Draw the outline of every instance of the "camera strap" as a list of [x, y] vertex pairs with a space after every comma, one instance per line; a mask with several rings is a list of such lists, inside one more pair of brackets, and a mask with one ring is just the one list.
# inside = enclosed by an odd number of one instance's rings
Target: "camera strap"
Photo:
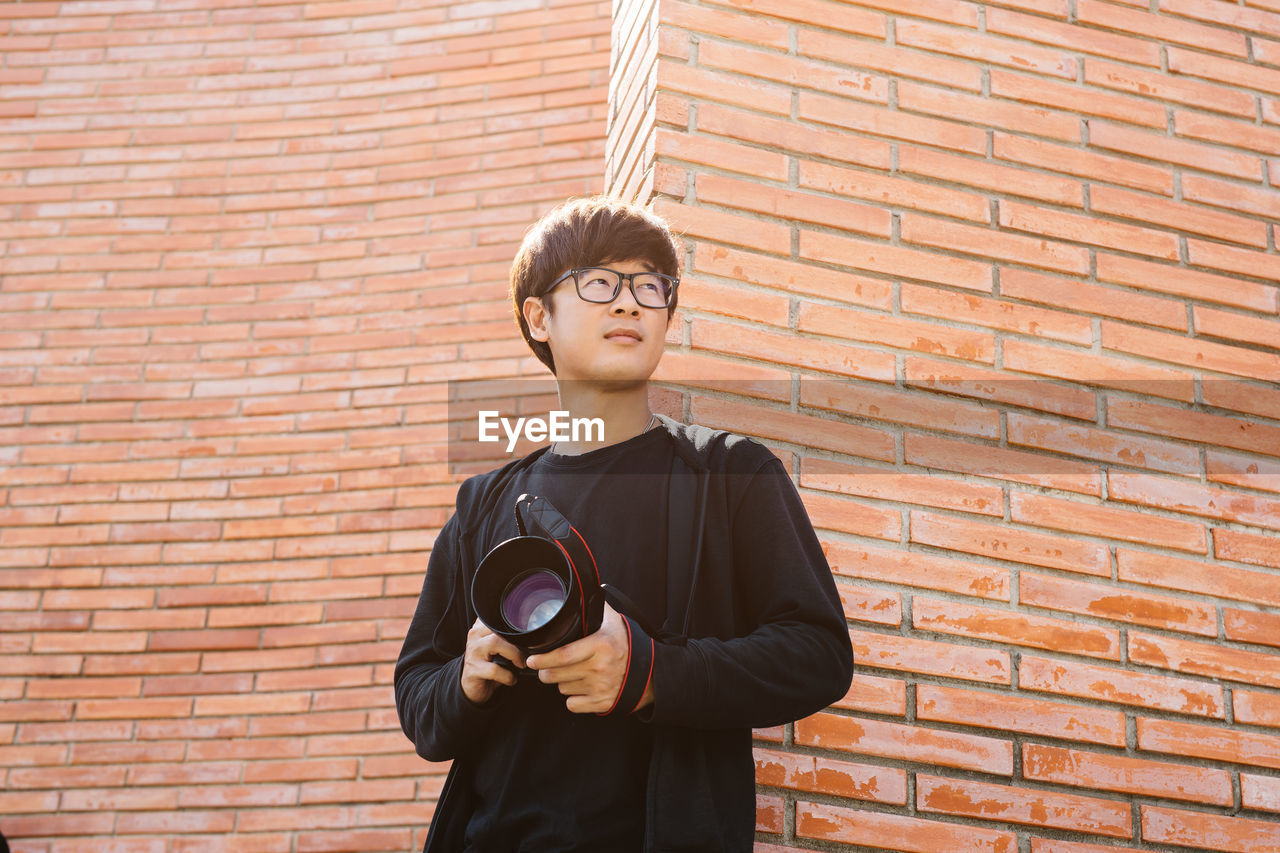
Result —
[[710, 458], [727, 433], [718, 433], [709, 441], [705, 454], [708, 464], [707, 469], [701, 476], [678, 452], [674, 453], [670, 470], [668, 498], [667, 610], [660, 636], [666, 641], [682, 642], [687, 638], [690, 624], [692, 603], [700, 565], [703, 525], [706, 497], [702, 492], [709, 487]]
[[515, 508], [517, 527], [521, 536], [533, 535], [552, 540], [565, 555], [575, 578], [568, 594], [578, 597], [583, 620], [581, 636], [586, 636], [598, 629], [602, 621], [605, 598], [594, 556], [582, 535], [546, 498], [525, 493], [518, 496]]

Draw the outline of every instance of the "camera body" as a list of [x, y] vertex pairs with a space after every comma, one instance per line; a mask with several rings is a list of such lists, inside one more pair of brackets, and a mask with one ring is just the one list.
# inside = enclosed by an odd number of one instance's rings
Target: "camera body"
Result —
[[474, 575], [470, 591], [472, 606], [480, 619], [494, 633], [503, 637], [527, 654], [540, 654], [591, 634], [601, 626], [605, 598], [595, 560], [583, 537], [546, 498], [522, 493], [516, 501], [515, 512], [519, 535], [499, 543], [484, 556]]

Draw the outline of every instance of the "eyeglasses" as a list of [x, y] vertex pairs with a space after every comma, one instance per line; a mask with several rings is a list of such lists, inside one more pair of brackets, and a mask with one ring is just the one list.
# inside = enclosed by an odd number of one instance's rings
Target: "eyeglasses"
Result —
[[585, 301], [596, 303], [612, 303], [620, 293], [623, 280], [627, 281], [635, 301], [643, 307], [656, 308], [668, 308], [679, 283], [679, 278], [659, 273], [645, 272], [625, 274], [609, 268], [573, 268], [553, 282], [546, 292], [548, 293], [566, 279], [572, 277], [579, 297]]

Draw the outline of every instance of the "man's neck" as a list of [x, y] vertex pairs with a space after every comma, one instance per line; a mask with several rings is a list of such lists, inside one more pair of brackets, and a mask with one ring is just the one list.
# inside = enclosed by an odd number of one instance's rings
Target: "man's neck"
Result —
[[647, 383], [620, 391], [602, 390], [584, 383], [560, 383], [559, 390], [560, 409], [568, 412], [571, 418], [598, 418], [603, 424], [603, 441], [559, 441], [552, 446], [552, 452], [564, 455], [577, 455], [625, 441], [642, 433], [652, 425], [653, 416], [649, 406]]

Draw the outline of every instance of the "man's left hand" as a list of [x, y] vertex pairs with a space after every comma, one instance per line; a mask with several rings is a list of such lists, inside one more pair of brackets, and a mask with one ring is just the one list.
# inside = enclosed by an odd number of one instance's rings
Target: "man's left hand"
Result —
[[[621, 690], [627, 671], [630, 650], [627, 631], [622, 617], [606, 602], [601, 626], [596, 632], [546, 653], [530, 656], [526, 661], [527, 666], [537, 671], [541, 682], [556, 684], [561, 694], [567, 697], [566, 706], [570, 712], [604, 714], [612, 709]], [[652, 686], [646, 688], [638, 709], [652, 702]]]

